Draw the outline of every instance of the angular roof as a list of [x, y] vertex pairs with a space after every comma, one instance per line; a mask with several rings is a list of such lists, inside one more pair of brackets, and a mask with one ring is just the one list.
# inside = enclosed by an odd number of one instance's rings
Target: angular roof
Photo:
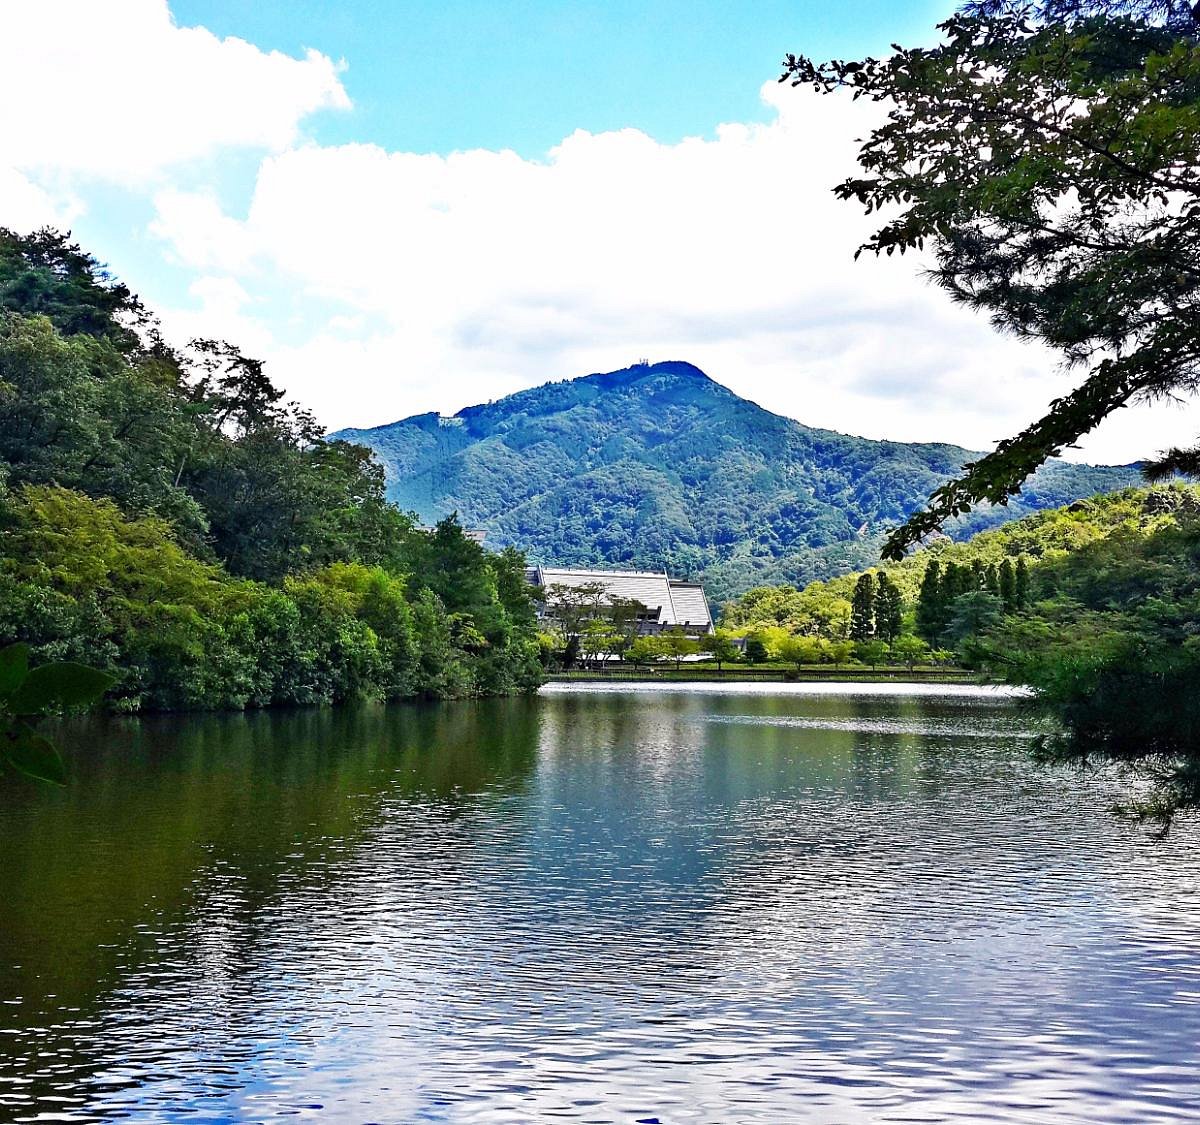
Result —
[[669, 584], [674, 611], [679, 623], [686, 625], [712, 625], [711, 614], [702, 586], [698, 583], [670, 580]]
[[646, 605], [652, 614], [658, 612], [658, 622], [666, 627], [685, 626], [709, 628], [713, 625], [711, 615], [701, 584], [670, 579], [665, 572], [535, 567], [530, 572], [531, 581], [544, 587], [552, 585], [577, 586], [594, 583], [603, 584], [609, 596], [636, 600]]

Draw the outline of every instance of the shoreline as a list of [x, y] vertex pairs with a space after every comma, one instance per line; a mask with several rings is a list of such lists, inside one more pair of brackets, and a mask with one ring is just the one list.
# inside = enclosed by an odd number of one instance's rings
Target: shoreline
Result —
[[852, 683], [962, 684], [976, 686], [1004, 685], [995, 678], [984, 673], [961, 669], [857, 669], [844, 667], [839, 669], [803, 669], [799, 671], [779, 669], [747, 670], [730, 669], [725, 671], [680, 669], [613, 671], [586, 671], [548, 674], [544, 684], [600, 683], [627, 684], [633, 683], [653, 685], [674, 683], [697, 684], [740, 684]]
[[773, 681], [667, 681], [615, 679], [608, 681], [565, 681], [549, 682], [540, 689], [541, 696], [580, 694], [619, 694], [640, 695], [669, 694], [772, 695], [784, 697], [843, 696], [867, 696], [888, 697], [951, 696], [984, 699], [1028, 699], [1031, 692], [1019, 686], [984, 682], [823, 680], [783, 682]]

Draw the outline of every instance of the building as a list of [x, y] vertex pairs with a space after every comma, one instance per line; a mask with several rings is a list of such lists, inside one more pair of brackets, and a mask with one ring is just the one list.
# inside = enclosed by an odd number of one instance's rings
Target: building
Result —
[[[634, 600], [646, 608], [638, 616], [639, 632], [650, 635], [677, 629], [690, 636], [706, 635], [713, 631], [713, 622], [702, 584], [670, 578], [665, 572], [559, 568], [535, 566], [527, 571], [530, 584], [544, 589], [554, 586], [573, 588], [603, 586], [605, 598]], [[550, 616], [543, 603], [542, 616]]]

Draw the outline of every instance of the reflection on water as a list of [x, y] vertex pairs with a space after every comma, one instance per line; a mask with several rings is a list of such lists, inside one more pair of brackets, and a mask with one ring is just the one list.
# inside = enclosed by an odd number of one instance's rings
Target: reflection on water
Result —
[[1105, 815], [1106, 783], [1029, 765], [1027, 720], [1013, 698], [962, 690], [756, 688], [752, 691], [557, 689], [535, 700], [114, 723], [72, 728], [74, 782], [61, 794], [8, 779], [0, 788], [0, 1120], [254, 1121], [297, 1116], [349, 1122], [659, 1121], [663, 1122], [1192, 1121], [1200, 1111], [1193, 1052], [1200, 1039], [1200, 922], [1196, 836], [1186, 825], [1161, 845], [1124, 830]]

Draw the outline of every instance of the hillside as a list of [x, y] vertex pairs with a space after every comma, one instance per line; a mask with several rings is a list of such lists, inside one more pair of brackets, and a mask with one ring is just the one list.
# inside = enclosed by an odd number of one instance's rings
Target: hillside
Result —
[[725, 610], [723, 625], [753, 638], [771, 656], [791, 661], [832, 659], [842, 646], [864, 659], [909, 662], [951, 649], [960, 661], [1033, 689], [1032, 702], [1051, 720], [1037, 753], [1074, 762], [1116, 761], [1143, 774], [1150, 788], [1123, 808], [1128, 814], [1168, 824], [1177, 808], [1200, 805], [1200, 486], [1177, 481], [1152, 488], [1132, 488], [1029, 516], [961, 543], [937, 542], [898, 563], [805, 586], [755, 588]]
[[[429, 522], [456, 510], [465, 523], [488, 529], [491, 543], [521, 547], [539, 561], [561, 565], [606, 564], [668, 568], [683, 575], [702, 576], [718, 601], [765, 582], [805, 582], [873, 563], [883, 531], [903, 519], [974, 454], [954, 445], [875, 441], [802, 425], [743, 399], [686, 362], [664, 362], [549, 384], [464, 410], [449, 419], [426, 413], [372, 429], [349, 429], [332, 436], [370, 446], [386, 468], [388, 498]], [[1006, 508], [980, 509], [948, 531], [956, 539], [1029, 513], [1130, 484], [1138, 478], [1134, 467], [1095, 467], [1057, 462], [1044, 467]]]
[[[1032, 514], [959, 542], [939, 541], [897, 563], [879, 564], [877, 559], [869, 569], [875, 574], [884, 574], [899, 591], [907, 611], [915, 610], [923, 575], [930, 562], [936, 560], [943, 569], [951, 565], [966, 569], [998, 566], [1006, 559], [1027, 561], [1036, 582], [1050, 567], [1089, 557], [1088, 553], [1104, 546], [1111, 554], [1136, 556], [1135, 545], [1183, 521], [1194, 522], [1200, 511], [1200, 487], [1176, 481], [1165, 485], [1131, 488]], [[852, 572], [799, 589], [791, 585], [765, 585], [749, 590], [725, 609], [721, 623], [735, 629], [781, 628], [793, 633], [843, 637], [859, 572]]]

